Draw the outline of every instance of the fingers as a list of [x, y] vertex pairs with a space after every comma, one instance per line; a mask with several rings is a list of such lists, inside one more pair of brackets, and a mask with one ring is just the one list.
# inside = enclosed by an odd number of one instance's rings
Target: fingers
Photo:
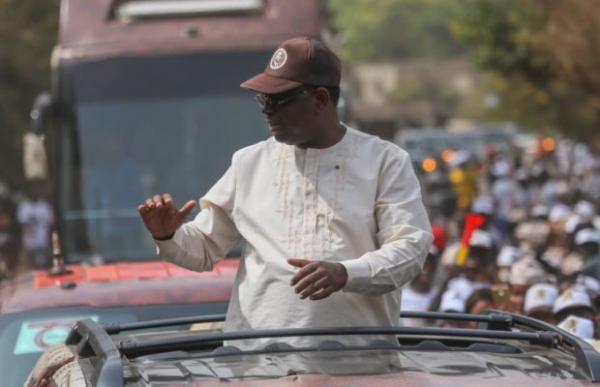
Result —
[[158, 208], [162, 208], [164, 204], [163, 199], [161, 195], [154, 195], [152, 199], [154, 203], [155, 208], [160, 209]]
[[[322, 294], [325, 289], [332, 289], [328, 292], [327, 296], [334, 292], [335, 290], [333, 286], [331, 286], [331, 280], [327, 275], [313, 283], [308, 286], [301, 294], [301, 299], [304, 299], [308, 297], [313, 301], [316, 294]], [[321, 297], [324, 298], [326, 297]]]
[[310, 296], [310, 300], [320, 300], [325, 298], [331, 295], [335, 290], [336, 289], [332, 286], [328, 286], [324, 288], [323, 288], [319, 291], [314, 293]]
[[[138, 211], [141, 215], [145, 215], [149, 213], [154, 210], [159, 210], [157, 209], [166, 210], [173, 215], [177, 213], [173, 199], [171, 195], [166, 193], [162, 195], [155, 195], [151, 198], [146, 199], [144, 203], [138, 206]], [[189, 212], [193, 208], [193, 204], [190, 209], [187, 211], [186, 216]], [[190, 202], [185, 205], [188, 206]]]
[[295, 292], [299, 294], [301, 299], [309, 298], [312, 300], [319, 300], [327, 297], [344, 287], [348, 279], [348, 275], [344, 266], [338, 262], [316, 261], [301, 259], [288, 259], [288, 263], [297, 267], [301, 267], [299, 271], [294, 275], [290, 282], [291, 286], [295, 287]]
[[190, 200], [181, 208], [177, 214], [177, 216], [181, 219], [183, 219], [187, 217], [191, 212], [195, 206], [196, 202], [192, 200]]
[[327, 278], [323, 278], [327, 276], [327, 271], [318, 269], [316, 271], [308, 275], [301, 280], [295, 288], [295, 292], [300, 294], [301, 298], [303, 299], [309, 296], [322, 287], [327, 284]]
[[290, 265], [297, 267], [303, 267], [308, 264], [312, 262], [312, 261], [304, 259], [292, 258], [291, 258], [287, 260]]
[[164, 207], [168, 210], [170, 214], [176, 214], [177, 212], [173, 199], [171, 195], [167, 193], [166, 193], [162, 195], [162, 200], [164, 204]]
[[302, 268], [295, 274], [291, 280], [290, 285], [294, 286], [303, 278], [314, 271], [315, 271], [319, 263], [319, 262], [300, 259], [288, 259], [288, 263], [293, 264], [291, 265]]

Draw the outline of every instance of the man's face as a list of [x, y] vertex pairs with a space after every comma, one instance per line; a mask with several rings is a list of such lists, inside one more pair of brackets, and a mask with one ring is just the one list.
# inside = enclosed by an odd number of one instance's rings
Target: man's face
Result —
[[511, 311], [521, 314], [523, 313], [523, 309], [525, 297], [528, 287], [527, 285], [523, 285], [511, 284], [510, 289], [510, 294], [509, 296]]
[[294, 145], [303, 147], [310, 146], [317, 135], [314, 131], [314, 99], [311, 88], [300, 87], [289, 91], [278, 94], [261, 94], [257, 95], [257, 99], [268, 124], [271, 132], [277, 141], [290, 145]]

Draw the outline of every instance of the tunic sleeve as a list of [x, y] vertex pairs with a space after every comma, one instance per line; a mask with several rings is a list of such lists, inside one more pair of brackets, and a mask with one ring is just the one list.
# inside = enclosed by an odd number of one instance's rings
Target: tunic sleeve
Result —
[[171, 240], [165, 241], [156, 241], [159, 257], [190, 270], [199, 271], [212, 271], [213, 264], [226, 255], [228, 251], [236, 245], [241, 237], [232, 219], [232, 213], [235, 202], [235, 192], [236, 178], [235, 168], [232, 164], [223, 176], [208, 192], [200, 201], [201, 211], [193, 220], [182, 225], [176, 232]]
[[396, 147], [383, 163], [378, 180], [378, 188], [374, 211], [377, 224], [376, 238], [380, 247], [357, 258], [339, 262], [345, 266], [348, 273], [348, 280], [344, 290], [366, 294], [382, 294], [399, 288], [408, 283], [420, 273], [433, 239], [429, 220], [421, 198], [420, 186], [407, 153]]

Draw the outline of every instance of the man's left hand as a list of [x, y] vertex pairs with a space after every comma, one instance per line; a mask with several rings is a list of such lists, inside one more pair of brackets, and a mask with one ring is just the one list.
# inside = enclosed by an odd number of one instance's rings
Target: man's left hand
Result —
[[318, 261], [292, 258], [288, 259], [288, 263], [300, 269], [291, 280], [290, 284], [295, 287], [295, 292], [300, 295], [301, 300], [308, 297], [312, 300], [318, 300], [326, 298], [334, 292], [343, 288], [347, 281], [348, 275], [344, 266], [338, 262]]

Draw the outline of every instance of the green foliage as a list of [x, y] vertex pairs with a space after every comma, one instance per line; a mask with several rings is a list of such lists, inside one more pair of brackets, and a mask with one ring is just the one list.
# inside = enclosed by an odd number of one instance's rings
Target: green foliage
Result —
[[446, 58], [462, 54], [463, 50], [450, 32], [450, 24], [460, 8], [460, 2], [443, 0], [330, 0], [330, 6], [334, 13], [334, 24], [342, 33], [345, 39], [341, 54], [344, 59], [350, 62], [385, 59]]
[[465, 0], [463, 10], [452, 24], [452, 31], [458, 39], [469, 47], [469, 54], [475, 63], [483, 68], [492, 70], [506, 76], [518, 74], [537, 84], [542, 84], [554, 76], [553, 69], [545, 53], [539, 46], [538, 37], [547, 22], [547, 17], [536, 8], [525, 5], [522, 0]]
[[468, 47], [470, 58], [481, 68], [492, 72], [490, 79], [484, 86], [488, 92], [499, 96], [499, 105], [492, 109], [488, 109], [482, 118], [508, 120], [513, 120], [536, 131], [559, 132], [582, 141], [594, 140], [594, 131], [600, 124], [600, 111], [593, 95], [585, 91], [583, 85], [569, 82], [565, 73], [556, 63], [551, 45], [548, 45], [548, 35], [551, 16], [547, 8], [535, 5], [535, 3], [519, 0], [465, 0], [465, 6], [452, 26], [452, 30], [456, 37]]
[[0, 171], [0, 181], [6, 181], [12, 188], [23, 184], [22, 159], [22, 136], [29, 127], [29, 113], [33, 100], [38, 93], [50, 87], [50, 55], [57, 38], [58, 15], [59, 7], [57, 1], [21, 0], [0, 0], [0, 132], [2, 136], [0, 143], [0, 163], [3, 167]]

